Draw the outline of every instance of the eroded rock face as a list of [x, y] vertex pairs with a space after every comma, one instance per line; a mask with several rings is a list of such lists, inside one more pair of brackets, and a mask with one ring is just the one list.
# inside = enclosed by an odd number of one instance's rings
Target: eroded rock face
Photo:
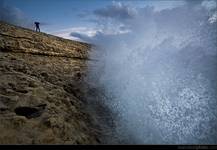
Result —
[[82, 83], [82, 79], [85, 75], [86, 67], [86, 62], [88, 58], [88, 52], [90, 48], [89, 44], [67, 40], [41, 33], [38, 33], [6, 24], [1, 22], [0, 25], [0, 134], [0, 144], [96, 144], [99, 142], [97, 138], [97, 130], [90, 130], [94, 128], [91, 124], [91, 116], [82, 110], [83, 103], [79, 96], [83, 94], [79, 90]]

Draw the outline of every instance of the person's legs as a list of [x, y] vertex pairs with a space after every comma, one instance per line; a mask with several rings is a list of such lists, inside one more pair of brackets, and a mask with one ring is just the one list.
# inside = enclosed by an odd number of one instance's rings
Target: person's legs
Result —
[[40, 32], [40, 29], [37, 25], [36, 28], [36, 32]]

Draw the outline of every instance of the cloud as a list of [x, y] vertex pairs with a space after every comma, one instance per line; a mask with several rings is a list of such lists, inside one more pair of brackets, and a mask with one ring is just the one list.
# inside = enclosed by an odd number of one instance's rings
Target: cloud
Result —
[[[199, 1], [191, 0], [181, 1], [184, 3], [167, 3], [170, 7], [166, 8], [156, 11], [155, 9], [157, 5], [151, 6], [146, 6], [142, 8], [140, 7], [135, 7], [132, 5], [128, 5], [122, 2], [113, 2], [112, 5], [109, 5], [103, 8], [97, 9], [93, 11], [93, 15], [95, 15], [95, 18], [92, 18], [92, 23], [95, 23], [97, 31], [102, 34], [96, 34], [91, 37], [102, 35], [116, 35], [130, 33], [133, 29], [133, 33], [138, 32], [138, 34], [144, 34], [149, 31], [145, 29], [149, 29], [154, 25], [160, 28], [164, 28], [165, 31], [170, 30], [174, 30], [174, 32], [178, 32], [177, 28], [187, 28], [191, 26], [197, 27], [201, 25], [201, 19], [208, 20], [209, 24], [215, 22], [215, 13], [208, 13], [210, 9], [216, 8], [216, 2], [212, 0], [209, 1], [205, 0], [197, 0]], [[70, 35], [78, 36], [77, 32]], [[159, 5], [163, 5], [165, 3], [158, 3]], [[202, 8], [207, 8], [203, 11]], [[179, 24], [179, 27], [174, 25]], [[191, 20], [188, 18], [195, 18]], [[176, 18], [178, 19], [174, 19], [174, 15]], [[187, 24], [184, 22], [190, 22]], [[79, 36], [80, 38], [84, 36]], [[197, 13], [194, 12], [197, 11]], [[201, 16], [199, 17], [196, 16]]]
[[[193, 11], [192, 7], [196, 6], [197, 7], [201, 7], [213, 8], [213, 5], [215, 5], [214, 1], [204, 1], [200, 0], [195, 2], [196, 1], [187, 0], [185, 6], [191, 6], [189, 7], [184, 7], [184, 5], [178, 5], [174, 2], [172, 7], [170, 3], [170, 7], [166, 9], [166, 8], [155, 12], [155, 6], [146, 6], [142, 8], [140, 7], [137, 8], [125, 3], [119, 2], [114, 2], [110, 5], [93, 11], [92, 12], [88, 11], [84, 11], [78, 15], [90, 23], [92, 23], [96, 26], [91, 28], [85, 27], [75, 27], [58, 31], [51, 34], [53, 34], [65, 38], [74, 40], [87, 41], [92, 41], [92, 39], [98, 38], [101, 36], [106, 36], [126, 34], [130, 33], [131, 31], [136, 32], [143, 34], [143, 32], [150, 32], [144, 29], [150, 29], [154, 25], [159, 26], [163, 26], [165, 30], [174, 30], [175, 33], [179, 27], [181, 30], [185, 25], [189, 26], [191, 25], [193, 26], [196, 24], [200, 25], [200, 20], [186, 20], [189, 19], [183, 16], [188, 16], [190, 15], [193, 19], [195, 14]], [[215, 22], [215, 15], [211, 16], [210, 14], [209, 22]], [[199, 10], [200, 16], [205, 16], [206, 14]], [[179, 26], [177, 27], [174, 25], [178, 22]], [[192, 23], [186, 24], [185, 22], [187, 21]], [[173, 19], [175, 15], [178, 19]], [[141, 22], [143, 20], [149, 23]], [[170, 12], [173, 11], [173, 13]]]
[[213, 24], [213, 23], [217, 22], [217, 11], [208, 19], [209, 23]]
[[0, 4], [0, 21], [2, 21], [12, 24], [19, 26], [25, 27], [28, 28], [33, 28], [33, 24], [32, 20], [28, 17], [18, 8], [6, 5], [4, 1], [3, 0]]
[[85, 42], [91, 42], [93, 43], [99, 36], [99, 38], [105, 36], [113, 36], [125, 34], [132, 32], [129, 29], [124, 26], [120, 26], [122, 25], [115, 27], [114, 29], [112, 25], [110, 29], [109, 26], [107, 29], [99, 28], [98, 29], [81, 27], [82, 28], [71, 28], [71, 29], [64, 32], [60, 32], [60, 34], [55, 34], [58, 36], [60, 36], [64, 38], [70, 39], [77, 40]]
[[123, 20], [128, 19], [129, 19], [133, 18], [136, 13], [135, 8], [134, 10], [131, 6], [130, 8], [129, 6], [119, 2], [117, 3], [118, 2], [113, 2], [113, 4], [108, 6], [104, 8], [98, 9], [94, 11], [94, 14], [100, 17], [105, 18], [115, 18]]
[[74, 27], [70, 28], [64, 29], [58, 31], [52, 32], [50, 32], [50, 34], [65, 38], [66, 39], [77, 40], [81, 41], [85, 41], [86, 38], [90, 38], [94, 36], [95, 36], [98, 31], [99, 30], [93, 29], [95, 28], [79, 27]]
[[208, 0], [210, 1], [206, 0], [202, 2], [201, 5], [206, 8], [206, 9], [211, 10], [215, 9], [217, 6], [216, 1], [212, 0]]
[[60, 34], [56, 34], [59, 36], [70, 39], [75, 39], [85, 41], [90, 41], [96, 37], [101, 37], [99, 36], [105, 35], [109, 36], [114, 35], [125, 34], [131, 32], [130, 30], [125, 24], [126, 21], [135, 17], [137, 12], [134, 8], [119, 2], [113, 2], [112, 4], [100, 9], [97, 9], [91, 12], [85, 11], [78, 15], [82, 18], [86, 18], [86, 21], [95, 25], [100, 25], [93, 28], [84, 28], [86, 27], [79, 28], [75, 28], [67, 29], [67, 31], [62, 32], [62, 30]]

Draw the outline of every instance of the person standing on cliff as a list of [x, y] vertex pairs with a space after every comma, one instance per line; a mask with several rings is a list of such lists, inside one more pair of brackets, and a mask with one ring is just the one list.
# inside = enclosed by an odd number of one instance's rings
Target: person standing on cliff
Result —
[[40, 24], [39, 22], [35, 22], [36, 32], [38, 31], [39, 33], [40, 31], [39, 23]]

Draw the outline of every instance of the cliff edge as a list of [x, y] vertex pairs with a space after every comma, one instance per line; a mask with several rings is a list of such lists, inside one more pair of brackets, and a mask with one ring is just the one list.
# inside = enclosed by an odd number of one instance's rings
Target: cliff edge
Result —
[[2, 22], [0, 22], [0, 134], [0, 144], [95, 144], [99, 143], [99, 139], [97, 138], [98, 132], [91, 123], [91, 115], [83, 111], [84, 103], [80, 98], [83, 95], [79, 88], [82, 84], [82, 79], [85, 75], [87, 67], [88, 56], [90, 51], [91, 45], [86, 43], [68, 40], [53, 36], [10, 25]]

